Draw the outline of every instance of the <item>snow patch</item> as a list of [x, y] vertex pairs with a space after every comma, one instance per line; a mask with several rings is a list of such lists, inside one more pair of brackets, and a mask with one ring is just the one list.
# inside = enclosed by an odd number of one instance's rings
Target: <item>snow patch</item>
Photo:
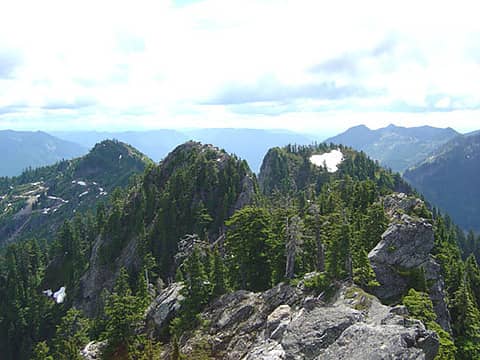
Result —
[[327, 171], [332, 173], [338, 171], [338, 165], [341, 164], [344, 159], [343, 153], [339, 149], [335, 149], [329, 152], [319, 155], [312, 155], [310, 158], [310, 162], [317, 166], [326, 167]]
[[59, 290], [54, 293], [51, 289], [44, 290], [42, 293], [48, 297], [52, 297], [55, 301], [58, 305], [59, 304], [63, 303], [66, 297], [66, 289], [63, 285]]
[[63, 285], [58, 291], [53, 294], [53, 298], [54, 298], [57, 304], [60, 304], [64, 302], [66, 295], [66, 289]]
[[74, 180], [73, 179], [72, 184], [77, 184], [81, 186], [87, 186], [86, 182], [84, 181], [76, 180]]

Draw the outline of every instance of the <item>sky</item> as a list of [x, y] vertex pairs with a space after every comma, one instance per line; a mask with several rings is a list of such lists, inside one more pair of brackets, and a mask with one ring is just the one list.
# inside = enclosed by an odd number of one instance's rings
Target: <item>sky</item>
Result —
[[278, 128], [306, 132], [333, 134], [360, 123], [376, 129], [387, 125], [452, 127], [462, 132], [480, 129], [480, 24], [475, 1], [392, 1], [248, 0], [237, 1], [221, 0], [53, 1], [17, 1], [2, 4], [0, 15], [0, 129], [35, 130], [138, 130], [160, 128], [236, 127], [257, 128]]

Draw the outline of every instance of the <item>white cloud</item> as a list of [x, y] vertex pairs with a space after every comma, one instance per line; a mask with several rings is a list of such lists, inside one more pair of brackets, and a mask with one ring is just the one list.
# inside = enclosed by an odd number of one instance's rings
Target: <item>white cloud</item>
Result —
[[[320, 129], [333, 132], [360, 122], [375, 127], [394, 122], [400, 125], [427, 124], [473, 130], [480, 101], [480, 51], [477, 42], [480, 27], [474, 2], [461, 1], [445, 5], [431, 1], [398, 3], [396, 7], [385, 1], [340, 1], [327, 3], [311, 0], [285, 1], [245, 1], [205, 0], [181, 6], [166, 0], [80, 2], [47, 0], [40, 2], [15, 1], [3, 6], [0, 16], [0, 75], [8, 72], [9, 77], [0, 78], [0, 127], [53, 129], [92, 127], [125, 129], [130, 128], [197, 126], [276, 127], [316, 131]], [[236, 105], [211, 101], [230, 89], [251, 89], [251, 103]], [[266, 78], [274, 79], [282, 96], [273, 96], [273, 89], [268, 89], [269, 97], [255, 101], [254, 87]], [[333, 84], [344, 93], [321, 97], [322, 84]]]

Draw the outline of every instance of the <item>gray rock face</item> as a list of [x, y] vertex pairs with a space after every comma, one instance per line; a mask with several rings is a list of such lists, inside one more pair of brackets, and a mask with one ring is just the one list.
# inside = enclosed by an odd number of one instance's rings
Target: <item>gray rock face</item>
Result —
[[234, 208], [235, 211], [241, 209], [246, 206], [253, 202], [253, 198], [255, 194], [255, 179], [250, 175], [246, 175], [243, 179], [241, 185], [242, 189], [235, 203]]
[[108, 266], [102, 265], [99, 254], [101, 246], [106, 242], [100, 235], [95, 241], [90, 259], [90, 267], [80, 280], [81, 287], [79, 296], [75, 300], [75, 306], [83, 310], [87, 316], [93, 316], [97, 310], [101, 294], [101, 289], [111, 290], [112, 289], [122, 267], [140, 269], [139, 263], [141, 258], [138, 256], [137, 247], [137, 238], [132, 238], [125, 246], [120, 255], [116, 260], [114, 269]]
[[384, 326], [380, 327], [367, 324], [356, 324], [351, 326], [345, 331], [342, 334], [334, 344], [320, 354], [320, 358], [329, 359], [352, 359], [352, 354], [355, 354], [355, 359], [362, 360], [399, 359], [433, 359], [438, 349], [438, 340], [431, 336], [425, 329], [420, 326], [400, 329], [398, 326]]
[[433, 359], [438, 352], [439, 342], [435, 333], [426, 330], [421, 322], [409, 319], [404, 315], [406, 308], [393, 309], [383, 305], [374, 297], [355, 287], [343, 288], [333, 303], [327, 305], [318, 299], [308, 298], [300, 289], [281, 284], [267, 292], [258, 294], [242, 291], [226, 295], [217, 300], [202, 316], [207, 326], [197, 330], [191, 337], [181, 339], [182, 351], [188, 356], [196, 344], [209, 344], [215, 357], [219, 359], [234, 360], [243, 360], [358, 359]]
[[382, 264], [386, 266], [392, 266], [404, 268], [414, 268], [420, 266], [427, 260], [434, 245], [434, 237], [432, 225], [425, 220], [421, 219], [415, 219], [405, 214], [399, 220], [393, 222], [382, 236], [382, 240], [377, 245], [369, 254], [370, 261], [375, 264]]
[[429, 294], [434, 306], [438, 321], [445, 330], [451, 331], [449, 313], [445, 301], [445, 295], [444, 282], [440, 274], [440, 267], [430, 254], [434, 246], [434, 234], [433, 227], [427, 220], [405, 214], [410, 213], [418, 206], [423, 206], [423, 202], [417, 199], [410, 198], [403, 194], [395, 194], [384, 198], [384, 205], [387, 212], [391, 217], [391, 222], [388, 228], [382, 236], [382, 240], [377, 245], [368, 255], [380, 286], [373, 291], [376, 296], [385, 301], [398, 301], [408, 291], [412, 284], [410, 283], [412, 274], [423, 272], [427, 283], [431, 284]]
[[161, 291], [161, 292], [150, 305], [146, 311], [146, 323], [147, 331], [152, 335], [157, 334], [168, 327], [169, 323], [173, 319], [180, 308], [183, 297], [180, 293], [184, 286], [180, 283], [173, 283]]

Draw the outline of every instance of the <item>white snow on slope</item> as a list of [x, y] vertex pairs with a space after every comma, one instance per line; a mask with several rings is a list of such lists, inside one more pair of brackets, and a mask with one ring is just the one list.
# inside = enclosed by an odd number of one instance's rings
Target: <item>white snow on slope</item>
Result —
[[57, 304], [63, 303], [65, 299], [66, 295], [66, 289], [65, 287], [61, 287], [58, 291], [53, 294], [53, 298], [54, 298]]
[[312, 155], [310, 158], [311, 163], [317, 166], [326, 166], [328, 172], [332, 173], [338, 171], [338, 166], [344, 159], [343, 153], [340, 150], [336, 149], [326, 153], [319, 155]]
[[52, 297], [58, 305], [64, 302], [66, 295], [66, 289], [63, 285], [59, 290], [54, 293], [51, 289], [44, 290], [42, 293], [48, 297]]

